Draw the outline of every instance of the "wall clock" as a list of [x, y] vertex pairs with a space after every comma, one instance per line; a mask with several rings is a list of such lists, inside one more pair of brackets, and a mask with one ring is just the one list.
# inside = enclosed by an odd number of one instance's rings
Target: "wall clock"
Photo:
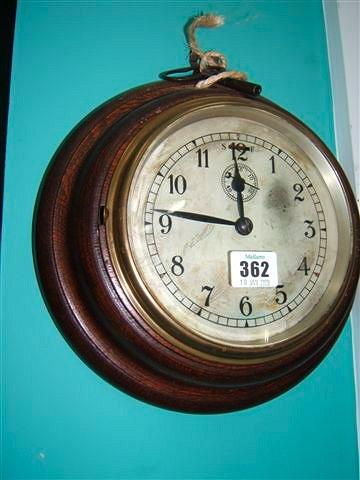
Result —
[[346, 178], [335, 158], [318, 137], [296, 118], [268, 100], [221, 85], [199, 91], [191, 80], [180, 82], [161, 81], [132, 90], [108, 102], [88, 116], [67, 138], [56, 154], [46, 174], [39, 196], [34, 224], [35, 259], [41, 288], [55, 321], [69, 343], [89, 365], [112, 384], [141, 399], [166, 408], [189, 412], [222, 412], [244, 408], [264, 402], [295, 385], [321, 361], [340, 333], [353, 302], [359, 273], [359, 217], [356, 203]]

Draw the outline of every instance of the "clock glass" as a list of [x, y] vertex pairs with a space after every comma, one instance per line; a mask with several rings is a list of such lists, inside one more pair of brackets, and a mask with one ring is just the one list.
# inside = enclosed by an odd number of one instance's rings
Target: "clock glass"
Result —
[[294, 341], [312, 329], [316, 329], [333, 307], [334, 296], [345, 278], [351, 248], [350, 221], [347, 204], [337, 177], [327, 159], [303, 131], [272, 111], [251, 105], [247, 100], [214, 96], [185, 102], [160, 114], [150, 129], [144, 128], [123, 154], [113, 177], [107, 204], [110, 220], [107, 237], [116, 272], [134, 305], [155, 329], [174, 343], [203, 355], [214, 355], [236, 362], [248, 352], [274, 350], [286, 342]]

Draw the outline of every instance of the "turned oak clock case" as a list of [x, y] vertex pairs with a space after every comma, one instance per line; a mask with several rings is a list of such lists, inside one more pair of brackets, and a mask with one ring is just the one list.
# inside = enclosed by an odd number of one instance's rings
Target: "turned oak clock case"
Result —
[[[201, 92], [191, 83], [158, 82], [129, 91], [111, 100], [93, 112], [68, 136], [55, 155], [46, 173], [38, 198], [34, 221], [34, 257], [42, 292], [55, 322], [69, 343], [87, 364], [115, 386], [141, 399], [166, 408], [187, 412], [212, 413], [241, 409], [266, 401], [295, 385], [317, 365], [329, 350], [342, 330], [354, 298], [359, 271], [359, 221], [356, 203], [346, 178], [333, 156], [313, 132], [290, 114], [261, 97], [252, 98], [224, 86], [216, 86]], [[114, 223], [109, 197], [121, 194], [122, 182], [114, 183], [119, 161], [132, 155], [133, 150], [141, 150], [142, 144], [134, 146], [133, 142], [145, 132], [150, 135], [159, 118], [201, 99], [210, 102], [216, 97], [217, 103], [230, 98], [281, 118], [307, 138], [319, 150], [330, 166], [346, 205], [346, 220], [349, 226], [347, 252], [342, 281], [333, 297], [330, 309], [305, 329], [280, 341], [261, 346], [249, 344], [228, 349], [219, 342], [212, 342], [163, 319], [137, 284], [137, 274], [121, 232], [127, 221], [127, 213], [123, 203]], [[115, 238], [116, 247], [112, 246], [111, 238]], [[119, 273], [118, 259], [122, 266]]]

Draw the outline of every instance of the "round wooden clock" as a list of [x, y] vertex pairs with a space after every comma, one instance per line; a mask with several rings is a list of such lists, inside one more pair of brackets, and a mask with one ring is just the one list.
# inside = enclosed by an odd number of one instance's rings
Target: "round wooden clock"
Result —
[[318, 137], [296, 118], [268, 100], [218, 84], [206, 90], [196, 89], [193, 81], [177, 82], [162, 81], [133, 90], [113, 99], [89, 115], [67, 138], [57, 152], [42, 184], [35, 219], [35, 256], [40, 284], [54, 320], [73, 348], [96, 371], [114, 385], [139, 398], [160, 406], [187, 412], [223, 412], [257, 405], [287, 390], [310, 372], [322, 359], [337, 339], [352, 305], [359, 273], [359, 214], [351, 189], [337, 161]]

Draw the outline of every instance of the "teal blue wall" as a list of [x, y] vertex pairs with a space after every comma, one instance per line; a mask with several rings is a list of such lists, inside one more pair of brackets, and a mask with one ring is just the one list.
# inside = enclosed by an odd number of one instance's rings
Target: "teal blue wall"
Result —
[[227, 55], [231, 67], [248, 71], [251, 79], [262, 84], [265, 95], [278, 102], [304, 120], [334, 149], [331, 94], [321, 1], [222, 2], [178, 1], [120, 2], [41, 1], [24, 0], [19, 3], [15, 40], [6, 171], [2, 260], [3, 322], [2, 332], [3, 388], [3, 479], [52, 479], [57, 478], [116, 479], [357, 479], [358, 474], [351, 336], [349, 325], [326, 360], [301, 384], [273, 401], [247, 411], [215, 416], [198, 416], [169, 412], [140, 402], [114, 389], [85, 366], [65, 342], [53, 324], [37, 287], [32, 260], [31, 243], [31, 225], [34, 202], [41, 178], [53, 153], [68, 131], [86, 114], [100, 103], [126, 89], [156, 79], [158, 71], [185, 65], [187, 52], [181, 28], [189, 16], [201, 11], [216, 11], [228, 17], [227, 25], [215, 31], [203, 31], [199, 36], [204, 48], [218, 48]]

